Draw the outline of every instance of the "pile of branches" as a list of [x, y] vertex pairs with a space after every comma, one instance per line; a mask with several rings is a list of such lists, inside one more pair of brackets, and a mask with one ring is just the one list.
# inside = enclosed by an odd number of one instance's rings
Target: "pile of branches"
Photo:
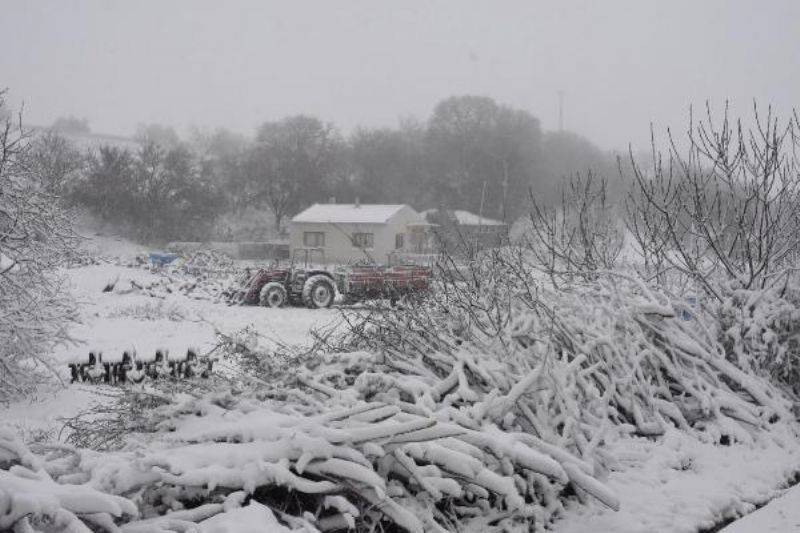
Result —
[[[64, 445], [36, 447], [37, 455], [13, 441], [5, 447], [15, 452], [0, 472], [0, 503], [7, 504], [0, 514], [0, 526], [9, 527], [30, 521], [74, 523], [73, 531], [88, 531], [77, 526], [82, 522], [104, 531], [188, 531], [211, 516], [254, 505], [264, 506], [279, 523], [291, 530], [322, 531], [395, 527], [409, 532], [449, 531], [468, 525], [475, 531], [528, 530], [529, 523], [543, 529], [543, 509], [560, 506], [554, 487], [570, 484], [615, 508], [619, 505], [614, 495], [592, 476], [591, 466], [567, 453], [553, 453], [550, 447], [536, 438], [487, 428], [475, 429], [404, 411], [399, 407], [380, 402], [349, 401], [350, 406], [319, 413], [312, 400], [307, 404], [253, 401], [223, 395], [201, 399], [189, 399], [153, 409], [153, 420], [160, 433], [150, 444], [102, 454]], [[70, 491], [79, 496], [69, 500]]]
[[[790, 418], [788, 400], [768, 380], [752, 374], [749, 366], [738, 364], [720, 339], [717, 315], [689, 307], [683, 299], [673, 297], [623, 273], [596, 271], [592, 279], [572, 279], [556, 288], [532, 267], [525, 249], [494, 250], [468, 266], [440, 263], [440, 287], [434, 298], [368, 314], [349, 314], [350, 333], [331, 349], [359, 349], [382, 354], [385, 373], [367, 379], [368, 369], [351, 375], [351, 382], [372, 399], [398, 398], [424, 411], [438, 413], [451, 404], [447, 416], [471, 419], [477, 425], [488, 420], [509, 425], [589, 461], [609, 430], [656, 437], [674, 426], [715, 442], [751, 441], [758, 432], [782, 418]], [[316, 381], [344, 379], [347, 375], [339, 372], [329, 377], [317, 371]], [[414, 387], [407, 387], [408, 379], [393, 379], [400, 374], [414, 376]]]
[[130, 279], [128, 286], [122, 285], [114, 288], [114, 292], [121, 294], [139, 294], [160, 299], [165, 299], [173, 295], [179, 294], [191, 299], [216, 301], [222, 298], [223, 292], [227, 290], [229, 283], [215, 279], [211, 280], [198, 278], [191, 276], [183, 276], [165, 273], [157, 279], [145, 284]]
[[[247, 502], [243, 491], [232, 492], [218, 503], [208, 503], [187, 509], [173, 510], [165, 515], [148, 518], [142, 516], [153, 512], [143, 502], [152, 503], [151, 498], [156, 498], [158, 508], [168, 502], [178, 508], [178, 502], [171, 498], [168, 489], [157, 495], [143, 489], [159, 477], [156, 473], [144, 473], [134, 465], [124, 463], [135, 458], [130, 455], [102, 456], [66, 445], [42, 444], [26, 446], [0, 426], [0, 530], [19, 532], [50, 531], [68, 531], [76, 533], [91, 533], [101, 531], [120, 533], [161, 533], [253, 530], [257, 527], [280, 533], [303, 529], [283, 527], [269, 508], [252, 501]], [[127, 493], [130, 497], [119, 496], [115, 493]], [[295, 523], [302, 525], [303, 519]]]
[[141, 283], [135, 280], [130, 280], [126, 283], [117, 283], [118, 279], [109, 284], [109, 291], [113, 291], [118, 294], [139, 294], [163, 300], [173, 295], [182, 295], [191, 299], [212, 301], [216, 302], [227, 301], [232, 293], [239, 289], [246, 274], [244, 271], [235, 269], [229, 271], [204, 271], [198, 268], [186, 270], [181, 266], [170, 270], [160, 269], [152, 271], [158, 278], [147, 283]]
[[[237, 266], [228, 255], [209, 250], [202, 250], [180, 258], [164, 267], [152, 267], [147, 255], [139, 255], [131, 262], [116, 261], [119, 265], [138, 269], [145, 268], [159, 278], [147, 283], [141, 283], [135, 280], [129, 280], [125, 283], [118, 284], [119, 279], [109, 281], [105, 292], [113, 291], [119, 294], [140, 294], [163, 300], [173, 295], [178, 294], [197, 300], [207, 300], [216, 302], [227, 301], [230, 295], [241, 286], [243, 277], [247, 275], [245, 270]], [[83, 266], [90, 263], [79, 263], [75, 266]]]
[[226, 254], [212, 250], [200, 250], [182, 259], [175, 268], [192, 275], [210, 277], [210, 276], [225, 277], [236, 272], [237, 269], [232, 258]]
[[130, 500], [105, 493], [89, 486], [65, 482], [75, 463], [81, 459], [66, 446], [50, 446], [41, 448], [41, 454], [35, 453], [14, 437], [11, 432], [0, 427], [0, 530], [5, 531], [23, 532], [40, 531], [44, 528], [51, 530], [90, 533], [89, 524], [111, 531], [117, 530], [113, 520], [124, 515], [134, 516], [138, 513], [136, 507]]
[[[439, 263], [439, 283], [431, 299], [373, 311], [342, 311], [348, 330], [318, 332], [313, 345], [293, 354], [287, 346], [280, 362], [273, 361], [246, 332], [222, 338], [221, 350], [245, 370], [204, 390], [167, 391], [150, 394], [149, 411], [138, 410], [135, 421], [108, 426], [88, 418], [77, 433], [86, 445], [110, 429], [121, 435], [118, 448], [98, 452], [72, 446], [35, 449], [41, 462], [37, 483], [74, 484], [135, 503], [79, 515], [65, 504], [61, 507], [98, 531], [188, 531], [208, 520], [244, 519], [238, 513], [256, 514], [279, 530], [331, 531], [355, 528], [359, 531], [542, 531], [562, 513], [567, 500], [594, 501], [616, 510], [622, 504], [602, 481], [615, 464], [603, 444], [626, 434], [655, 438], [672, 428], [721, 444], [755, 441], [781, 420], [791, 418], [787, 400], [767, 381], [749, 374], [727, 355], [712, 316], [694, 308], [686, 320], [684, 304], [624, 274], [599, 272], [594, 281], [574, 282], [557, 291], [532, 269], [523, 249], [494, 250], [468, 265]], [[124, 405], [143, 404], [142, 391], [120, 390], [116, 418], [125, 420]], [[6, 465], [0, 479], [0, 495], [20, 476], [34, 475]]]

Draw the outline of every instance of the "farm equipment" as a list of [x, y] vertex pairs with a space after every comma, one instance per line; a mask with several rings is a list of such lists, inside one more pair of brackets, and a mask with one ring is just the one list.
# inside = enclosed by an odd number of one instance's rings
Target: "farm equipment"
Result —
[[[319, 253], [324, 260], [324, 253], [317, 249], [295, 250], [291, 265], [287, 268], [260, 269], [248, 278], [243, 289], [233, 297], [237, 303], [275, 307], [286, 305], [304, 305], [310, 308], [327, 308], [333, 304], [337, 292], [343, 297], [345, 303], [352, 303], [366, 299], [387, 298], [394, 301], [407, 296], [420, 294], [429, 288], [431, 269], [426, 267], [410, 266], [365, 266], [343, 267], [332, 271], [323, 267], [310, 267], [313, 253]], [[296, 268], [298, 252], [303, 254], [304, 266]]]
[[353, 303], [364, 300], [386, 298], [393, 302], [401, 299], [421, 295], [429, 289], [432, 272], [430, 268], [426, 267], [410, 265], [406, 266], [357, 266], [338, 270], [335, 274], [336, 285], [339, 293], [343, 295], [345, 303]]
[[[242, 289], [233, 295], [234, 301], [238, 303], [271, 307], [280, 307], [286, 304], [303, 305], [313, 308], [323, 308], [332, 306], [336, 293], [333, 274], [323, 267], [317, 267], [313, 261], [314, 254], [321, 258], [324, 265], [324, 252], [319, 249], [302, 249], [294, 252], [290, 266], [286, 268], [259, 269], [256, 273], [249, 276]], [[296, 266], [301, 256], [303, 267]]]
[[102, 352], [89, 351], [88, 363], [70, 363], [71, 383], [82, 382], [113, 385], [129, 383], [137, 384], [142, 382], [146, 379], [176, 379], [207, 378], [211, 375], [213, 367], [213, 359], [200, 360], [194, 350], [189, 349], [185, 357], [179, 360], [170, 360], [167, 353], [161, 350], [157, 350], [153, 359], [146, 361], [137, 358], [135, 352], [127, 351], [123, 352], [122, 359], [117, 361], [103, 361]]

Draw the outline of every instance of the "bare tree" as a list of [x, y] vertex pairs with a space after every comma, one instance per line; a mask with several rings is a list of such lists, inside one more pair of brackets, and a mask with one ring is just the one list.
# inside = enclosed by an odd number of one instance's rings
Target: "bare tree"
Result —
[[49, 129], [38, 135], [33, 139], [28, 155], [29, 164], [33, 175], [41, 178], [43, 186], [49, 191], [55, 194], [62, 195], [66, 192], [69, 186], [79, 175], [85, 164], [85, 156], [71, 142], [54, 129]]
[[502, 105], [487, 97], [465, 95], [448, 98], [438, 103], [428, 122], [426, 145], [428, 166], [437, 204], [470, 209], [483, 215], [512, 221], [524, 203], [525, 191], [534, 176], [539, 157], [542, 137], [539, 121], [526, 111]]
[[559, 201], [552, 205], [547, 205], [537, 200], [531, 191], [530, 226], [522, 237], [537, 265], [551, 275], [555, 284], [556, 274], [579, 275], [591, 275], [598, 270], [609, 270], [614, 267], [624, 244], [624, 233], [618, 214], [617, 206], [610, 199], [607, 192], [608, 182], [604, 178], [596, 176], [591, 170], [584, 175], [576, 175], [562, 185]]
[[665, 155], [657, 151], [653, 141], [652, 168], [645, 170], [631, 157], [633, 184], [627, 203], [627, 225], [644, 260], [644, 274], [663, 283], [668, 280], [689, 283], [719, 299], [723, 297], [723, 285], [733, 281], [736, 286], [748, 289], [763, 288], [795, 270], [791, 265], [800, 242], [798, 230], [798, 202], [800, 198], [797, 151], [800, 131], [797, 114], [784, 124], [768, 109], [764, 117], [754, 105], [754, 128], [746, 128], [740, 119], [730, 120], [727, 104], [720, 123], [715, 121], [707, 104], [705, 119], [695, 124], [691, 115], [684, 148], [669, 132], [669, 148]]
[[[25, 392], [37, 383], [42, 371], [50, 369], [48, 354], [53, 344], [68, 341], [67, 324], [73, 313], [72, 305], [62, 290], [62, 283], [54, 274], [55, 267], [62, 262], [74, 243], [70, 221], [61, 209], [55, 195], [44, 185], [46, 181], [37, 167], [29, 165], [31, 145], [28, 134], [23, 130], [21, 112], [17, 119], [7, 118], [0, 123], [0, 340], [0, 401]], [[5, 106], [4, 92], [0, 92], [0, 110]]]
[[70, 116], [59, 117], [52, 123], [51, 130], [61, 133], [83, 135], [91, 133], [88, 118], [81, 118], [70, 115]]
[[276, 229], [281, 232], [283, 219], [304, 204], [322, 200], [325, 196], [337, 162], [337, 154], [341, 148], [341, 142], [338, 134], [333, 126], [314, 117], [299, 115], [285, 118], [277, 122], [266, 122], [259, 129], [255, 145], [250, 152], [251, 169], [249, 178], [252, 182], [253, 202], [266, 204], [275, 217]]
[[266, 205], [274, 217], [277, 233], [281, 232], [284, 219], [294, 211], [299, 203], [301, 183], [290, 173], [281, 171], [280, 156], [273, 147], [256, 145], [250, 150], [245, 165], [247, 179], [253, 198], [248, 199], [248, 203], [262, 203]]

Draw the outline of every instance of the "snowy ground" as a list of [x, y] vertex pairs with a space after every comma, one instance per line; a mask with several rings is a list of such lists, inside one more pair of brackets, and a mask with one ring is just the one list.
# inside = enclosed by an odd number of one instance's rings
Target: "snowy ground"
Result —
[[[173, 294], [163, 299], [133, 293], [101, 292], [106, 283], [118, 278], [117, 287], [129, 287], [131, 280], [143, 286], [159, 278], [148, 270], [108, 264], [100, 264], [64, 270], [64, 275], [79, 303], [80, 321], [70, 329], [76, 344], [56, 347], [54, 356], [61, 377], [67, 382], [69, 378], [68, 362], [87, 359], [88, 350], [102, 351], [106, 359], [120, 359], [123, 350], [134, 348], [140, 356], [152, 357], [156, 349], [166, 348], [172, 356], [181, 356], [190, 347], [196, 347], [201, 355], [216, 344], [215, 330], [230, 334], [249, 326], [267, 339], [288, 344], [306, 343], [310, 329], [322, 327], [335, 321], [339, 312], [333, 310], [311, 310], [303, 308], [272, 309], [257, 307], [230, 306], [206, 300], [196, 300], [180, 294]], [[35, 397], [23, 402], [0, 408], [0, 418], [28, 437], [47, 433], [54, 436], [61, 427], [59, 418], [73, 416], [97, 401], [102, 401], [102, 387], [56, 384], [43, 388]], [[115, 255], [127, 258], [141, 250], [137, 247], [112, 239], [89, 242], [92, 249], [105, 255]]]
[[[621, 511], [613, 512], [593, 502], [571, 508], [565, 519], [555, 524], [554, 530], [560, 533], [614, 532], [619, 533], [693, 533], [721, 522], [726, 518], [741, 516], [780, 494], [779, 487], [800, 469], [800, 443], [797, 435], [789, 432], [776, 441], [744, 445], [721, 446], [702, 443], [676, 430], [657, 441], [645, 438], [623, 439], [608, 449], [619, 463], [606, 482], [617, 493], [621, 501]], [[758, 533], [767, 529], [730, 529], [735, 533]], [[796, 531], [800, 529], [775, 529], [783, 532]], [[800, 503], [800, 493], [796, 493], [795, 499]]]
[[788, 490], [781, 496], [762, 508], [723, 529], [720, 533], [787, 533], [800, 531], [800, 484]]

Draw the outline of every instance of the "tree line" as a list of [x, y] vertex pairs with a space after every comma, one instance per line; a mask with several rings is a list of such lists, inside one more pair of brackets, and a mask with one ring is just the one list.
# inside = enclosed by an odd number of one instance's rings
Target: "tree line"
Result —
[[134, 147], [104, 145], [85, 154], [64, 139], [72, 125], [80, 126], [80, 135], [88, 133], [87, 124], [72, 117], [61, 121], [35, 141], [43, 164], [60, 167], [58, 188], [65, 199], [88, 210], [105, 222], [115, 224], [133, 237], [148, 241], [231, 237], [231, 230], [222, 228], [221, 218], [229, 222], [254, 211], [269, 213], [277, 234], [284, 230], [290, 217], [311, 203], [322, 202], [406, 203], [419, 210], [430, 208], [464, 209], [511, 223], [526, 211], [530, 194], [545, 202], [555, 197], [560, 178], [590, 169], [615, 176], [615, 158], [572, 132], [543, 132], [539, 120], [527, 111], [498, 103], [489, 97], [465, 95], [446, 98], [437, 104], [428, 120], [405, 119], [392, 128], [358, 128], [346, 136], [335, 125], [312, 116], [297, 115], [261, 124], [252, 140], [222, 128], [212, 132], [195, 131], [184, 141], [171, 128], [157, 125], [140, 127]]

